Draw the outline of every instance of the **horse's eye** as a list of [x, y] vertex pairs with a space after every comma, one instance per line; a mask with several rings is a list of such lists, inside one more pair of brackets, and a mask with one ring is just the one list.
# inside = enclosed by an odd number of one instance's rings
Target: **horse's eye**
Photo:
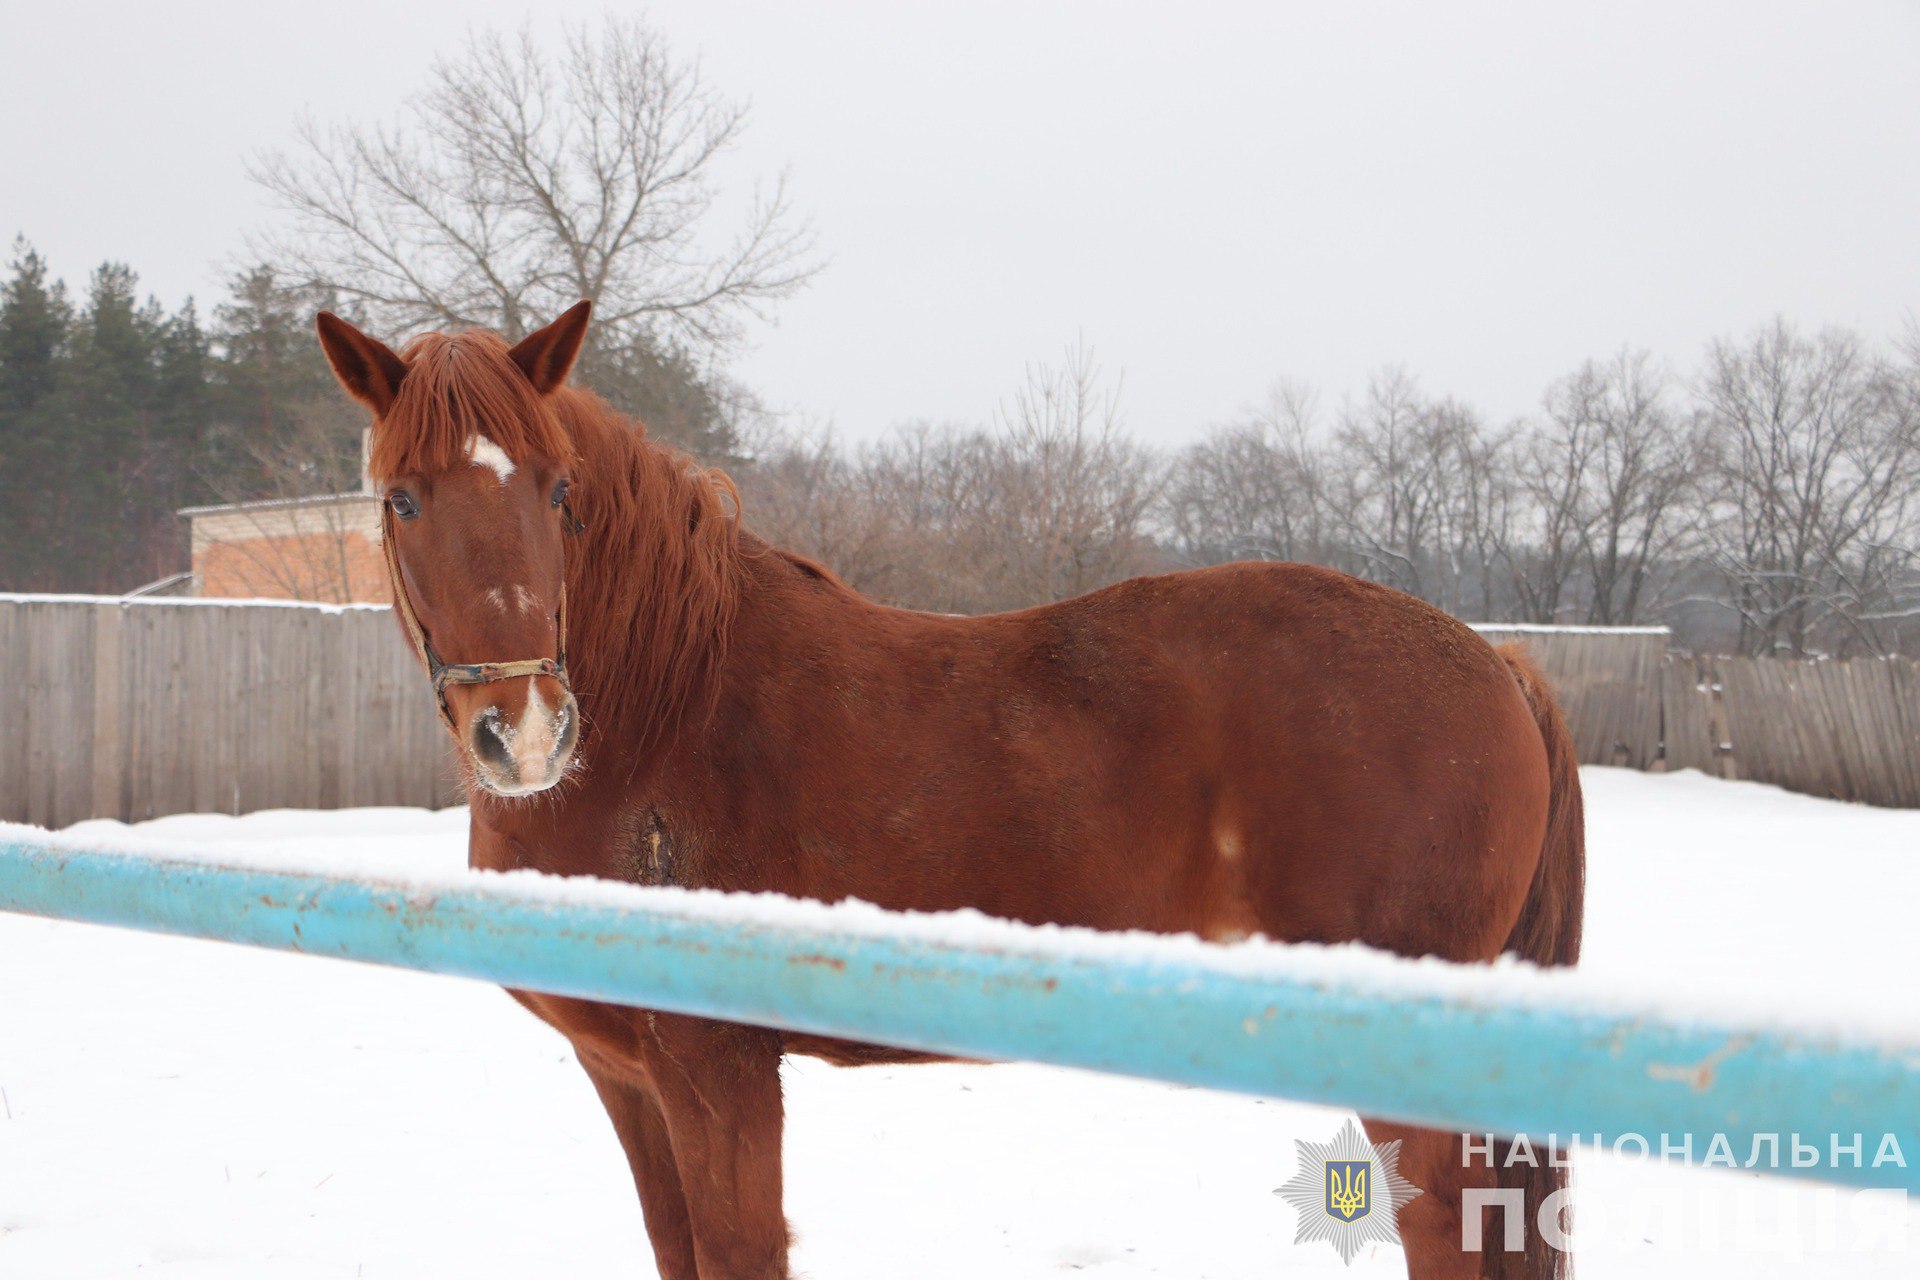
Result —
[[387, 500], [395, 515], [404, 520], [411, 520], [420, 514], [418, 505], [412, 495], [403, 490], [394, 490], [388, 496]]
[[550, 506], [557, 509], [562, 506], [568, 496], [570, 488], [570, 481], [563, 479], [556, 483], [550, 499]]

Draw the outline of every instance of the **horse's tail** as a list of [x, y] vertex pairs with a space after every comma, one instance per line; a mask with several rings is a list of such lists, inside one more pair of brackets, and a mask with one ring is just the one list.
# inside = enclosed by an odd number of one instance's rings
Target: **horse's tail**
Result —
[[1583, 803], [1574, 745], [1556, 701], [1544, 677], [1518, 645], [1505, 645], [1498, 650], [1513, 672], [1532, 711], [1547, 754], [1550, 783], [1546, 832], [1540, 857], [1521, 913], [1503, 949], [1539, 965], [1558, 966], [1577, 964], [1582, 935], [1585, 865]]
[[[1533, 713], [1546, 751], [1550, 778], [1546, 833], [1527, 897], [1504, 950], [1537, 964], [1552, 966], [1574, 965], [1579, 958], [1584, 910], [1585, 864], [1583, 801], [1573, 743], [1550, 687], [1519, 645], [1505, 645], [1499, 650], [1518, 682]], [[1568, 1185], [1567, 1154], [1535, 1149], [1532, 1160], [1508, 1166], [1509, 1144], [1494, 1144], [1498, 1187], [1522, 1192], [1526, 1249], [1521, 1254], [1490, 1250], [1482, 1256], [1489, 1280], [1562, 1280], [1571, 1275], [1571, 1253], [1553, 1248], [1538, 1227], [1541, 1205]]]

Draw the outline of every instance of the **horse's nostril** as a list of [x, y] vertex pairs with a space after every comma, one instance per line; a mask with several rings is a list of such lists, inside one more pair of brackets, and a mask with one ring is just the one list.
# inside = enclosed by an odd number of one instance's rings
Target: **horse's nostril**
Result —
[[471, 748], [476, 760], [503, 773], [510, 774], [517, 772], [517, 765], [505, 739], [498, 708], [489, 708], [473, 721]]

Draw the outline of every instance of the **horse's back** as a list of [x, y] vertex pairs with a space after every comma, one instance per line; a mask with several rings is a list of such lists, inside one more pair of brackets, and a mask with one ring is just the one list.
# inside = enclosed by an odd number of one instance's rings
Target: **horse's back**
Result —
[[1222, 939], [1250, 933], [1330, 941], [1358, 939], [1400, 950], [1475, 957], [1497, 953], [1517, 913], [1541, 846], [1547, 802], [1546, 754], [1530, 708], [1506, 661], [1468, 626], [1411, 596], [1322, 567], [1290, 564], [1236, 564], [1134, 580], [1015, 618], [1045, 637], [1055, 685], [1079, 691], [1079, 714], [1094, 721], [1084, 737], [1106, 747], [1085, 756], [1122, 827], [1165, 851], [1179, 874], [1155, 902], [1181, 904], [1187, 928]]

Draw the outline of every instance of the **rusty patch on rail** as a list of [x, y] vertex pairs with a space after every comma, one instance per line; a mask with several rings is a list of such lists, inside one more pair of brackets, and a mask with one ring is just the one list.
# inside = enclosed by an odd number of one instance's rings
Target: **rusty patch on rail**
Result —
[[1694, 1064], [1648, 1063], [1646, 1073], [1651, 1079], [1686, 1084], [1695, 1090], [1704, 1092], [1713, 1086], [1718, 1066], [1732, 1055], [1750, 1046], [1753, 1042], [1752, 1036], [1736, 1036], [1729, 1039], [1705, 1058]]

